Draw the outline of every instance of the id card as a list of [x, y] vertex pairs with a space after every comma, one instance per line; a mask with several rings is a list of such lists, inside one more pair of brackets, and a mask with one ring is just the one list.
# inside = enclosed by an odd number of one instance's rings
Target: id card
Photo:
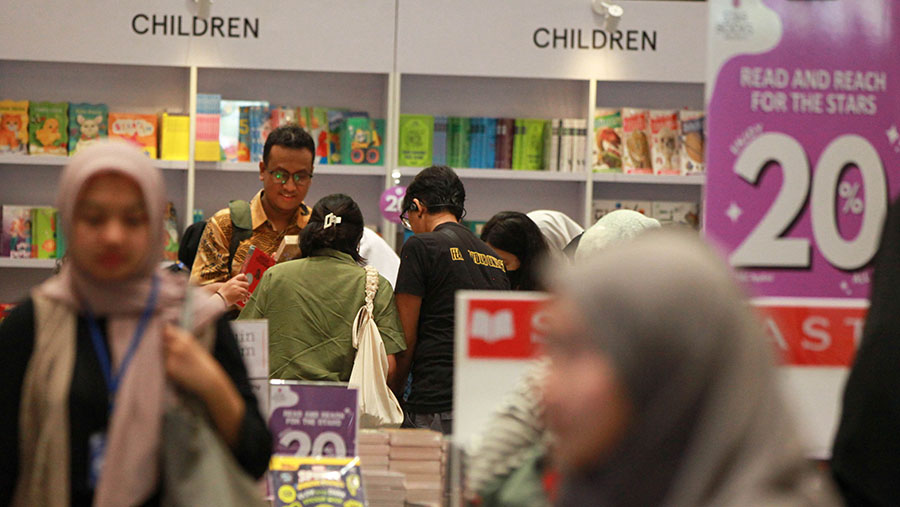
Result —
[[88, 482], [91, 489], [96, 489], [102, 470], [104, 460], [106, 445], [106, 432], [98, 432], [93, 434], [89, 438], [89, 457]]

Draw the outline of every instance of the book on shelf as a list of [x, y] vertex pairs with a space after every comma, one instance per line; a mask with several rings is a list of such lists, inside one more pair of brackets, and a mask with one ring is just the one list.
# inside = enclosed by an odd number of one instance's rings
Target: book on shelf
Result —
[[190, 141], [189, 137], [190, 121], [189, 115], [185, 114], [177, 114], [162, 112], [159, 118], [159, 128], [160, 134], [159, 139], [160, 159], [167, 160], [176, 160], [187, 161], [189, 157], [189, 147]]
[[513, 140], [515, 128], [515, 120], [511, 118], [497, 118], [496, 124], [494, 168], [503, 169], [512, 169], [513, 147]]
[[704, 172], [705, 166], [704, 156], [705, 150], [705, 116], [703, 111], [683, 110], [679, 112], [681, 143], [681, 174], [692, 174]]
[[14, 258], [32, 258], [32, 219], [31, 212], [32, 206], [8, 205], [1, 205], [0, 212], [2, 216], [2, 230], [0, 234], [1, 241], [0, 246], [0, 256]]
[[248, 146], [250, 155], [249, 161], [254, 163], [262, 161], [265, 142], [269, 134], [271, 125], [269, 106], [248, 106]]
[[622, 144], [622, 117], [621, 110], [615, 109], [598, 108], [595, 112], [594, 120], [594, 138], [592, 148], [593, 159], [592, 163], [594, 172], [622, 172], [623, 149]]
[[313, 107], [309, 109], [309, 126], [308, 130], [314, 141], [316, 146], [315, 161], [316, 165], [329, 163], [330, 153], [329, 149], [330, 145], [329, 141], [330, 133], [328, 127], [328, 109], [321, 107]]
[[[345, 164], [354, 165], [379, 165], [382, 161], [383, 120], [370, 119], [366, 113], [365, 116], [353, 114], [342, 120], [340, 128], [341, 136], [340, 142], [341, 152], [340, 161]], [[378, 122], [382, 123], [379, 129]]]
[[678, 110], [652, 110], [648, 113], [651, 141], [651, 163], [654, 174], [663, 175], [676, 175], [681, 173], [680, 152], [679, 119]]
[[158, 120], [157, 115], [152, 114], [109, 112], [109, 137], [122, 139], [130, 142], [141, 148], [150, 158], [157, 159], [157, 134]]
[[434, 122], [432, 146], [432, 165], [447, 165], [447, 136], [448, 118], [445, 116], [434, 116]]
[[615, 210], [626, 209], [636, 211], [659, 221], [662, 226], [669, 226], [673, 225], [688, 226], [694, 229], [700, 229], [700, 203], [695, 201], [647, 201], [598, 199], [592, 201], [592, 215], [595, 222], [607, 214]]
[[176, 209], [173, 202], [169, 201], [167, 203], [164, 221], [163, 248], [163, 260], [171, 262], [178, 262], [179, 239], [178, 224]]
[[469, 135], [471, 126], [470, 119], [462, 117], [449, 117], [447, 134], [448, 138], [447, 157], [447, 165], [453, 168], [464, 168], [468, 166], [470, 153], [470, 139]]
[[223, 159], [220, 144], [220, 129], [221, 95], [215, 94], [198, 94], [197, 98], [195, 161], [218, 161]]
[[522, 156], [523, 146], [522, 136], [524, 131], [523, 120], [518, 118], [514, 119], [513, 137], [512, 142], [513, 144], [512, 149], [511, 168], [514, 170], [518, 170], [523, 168]]
[[68, 154], [68, 102], [30, 102], [29, 107], [29, 154], [36, 155], [60, 155], [64, 156]]
[[519, 164], [517, 168], [514, 161], [514, 169], [527, 170], [539, 170], [543, 169], [543, 163], [544, 131], [548, 124], [548, 120], [526, 118], [516, 120], [517, 124], [520, 125], [520, 134], [514, 141], [515, 144], [518, 140], [519, 147], [514, 146], [514, 158], [516, 150], [519, 154]]
[[575, 135], [575, 152], [573, 156], [575, 163], [575, 172], [586, 172], [587, 168], [587, 152], [588, 122], [585, 118], [577, 118], [575, 125], [576, 130]]
[[51, 259], [56, 258], [57, 248], [56, 242], [57, 222], [57, 212], [55, 208], [51, 207], [33, 207], [31, 211], [32, 258], [45, 259]]
[[86, 147], [108, 137], [108, 107], [104, 104], [73, 103], [69, 105], [69, 133], [68, 150], [69, 154], [73, 154]]
[[[230, 162], [249, 161], [249, 126], [249, 116], [246, 116], [243, 126], [241, 120], [241, 108], [254, 105], [261, 106], [269, 106], [268, 102], [263, 101], [231, 100], [222, 99], [220, 103], [219, 138], [219, 143], [224, 154], [225, 160]], [[242, 126], [245, 135], [245, 142], [242, 147], [239, 142]]]
[[400, 116], [399, 125], [398, 165], [405, 167], [426, 167], [432, 165], [433, 136], [436, 128], [435, 117], [428, 115], [413, 115], [405, 114]]
[[549, 128], [545, 130], [545, 135], [544, 166], [546, 170], [556, 172], [560, 171], [560, 165], [559, 161], [560, 155], [560, 133], [562, 120], [557, 118], [550, 121]]
[[[248, 289], [251, 295], [258, 285], [261, 278], [265, 271], [276, 263], [275, 259], [260, 249], [256, 248], [255, 245], [251, 245], [248, 251], [245, 259], [241, 266], [240, 273], [245, 274], [249, 283]], [[242, 308], [246, 305], [243, 301], [238, 301], [237, 305]]]
[[25, 100], [20, 101], [12, 100], [2, 100], [0, 103], [0, 154], [27, 154], [29, 141], [29, 116], [28, 111], [29, 105], [29, 101]]
[[486, 142], [485, 122], [485, 118], [480, 117], [469, 118], [469, 154], [467, 164], [463, 167], [476, 168], [484, 168], [485, 166], [483, 159], [484, 151], [484, 146]]
[[484, 126], [485, 140], [482, 146], [482, 156], [481, 154], [482, 163], [481, 167], [494, 169], [495, 167], [496, 142], [497, 134], [497, 118], [484, 118]]
[[575, 133], [574, 120], [567, 118], [560, 119], [559, 144], [558, 168], [559, 172], [573, 172], [574, 168], [574, 163], [573, 156], [575, 152]]
[[648, 114], [647, 110], [631, 108], [623, 108], [622, 113], [624, 148], [623, 172], [627, 174], [653, 174], [651, 159]]
[[199, 114], [221, 114], [221, 104], [222, 98], [220, 94], [198, 93], [196, 97], [196, 112]]

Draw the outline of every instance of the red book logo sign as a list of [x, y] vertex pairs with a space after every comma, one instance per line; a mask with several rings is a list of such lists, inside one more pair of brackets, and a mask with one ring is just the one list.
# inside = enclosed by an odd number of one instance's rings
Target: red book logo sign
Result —
[[537, 345], [540, 340], [542, 325], [541, 301], [529, 300], [472, 300], [469, 307], [468, 326], [469, 357], [476, 358], [505, 359], [529, 359], [536, 355]]

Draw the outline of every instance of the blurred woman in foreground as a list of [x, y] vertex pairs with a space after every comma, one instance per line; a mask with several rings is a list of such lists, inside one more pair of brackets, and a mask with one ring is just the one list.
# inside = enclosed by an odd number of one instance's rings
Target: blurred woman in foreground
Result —
[[573, 268], [558, 279], [546, 349], [551, 364], [542, 388], [546, 420], [555, 437], [551, 453], [564, 478], [559, 505], [831, 505], [837, 503], [828, 481], [805, 459], [777, 387], [770, 345], [722, 263], [697, 237], [671, 231], [650, 231], [631, 242], [597, 253], [588, 263]]

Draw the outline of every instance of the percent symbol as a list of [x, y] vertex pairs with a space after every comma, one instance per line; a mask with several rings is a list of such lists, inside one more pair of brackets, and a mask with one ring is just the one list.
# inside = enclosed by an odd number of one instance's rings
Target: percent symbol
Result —
[[839, 185], [839, 196], [845, 200], [844, 204], [842, 207], [842, 213], [852, 212], [854, 214], [860, 214], [863, 212], [864, 204], [861, 198], [858, 197], [859, 187], [859, 183], [854, 183], [844, 182]]

